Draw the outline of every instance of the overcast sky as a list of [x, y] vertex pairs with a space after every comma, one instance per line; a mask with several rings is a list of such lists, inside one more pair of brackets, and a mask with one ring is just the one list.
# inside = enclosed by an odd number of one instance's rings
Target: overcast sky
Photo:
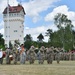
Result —
[[[54, 24], [54, 19], [53, 21], [54, 15], [56, 15], [58, 13], [62, 13], [68, 16], [68, 17], [72, 22], [74, 26], [75, 24], [75, 0], [9, 0], [9, 2], [10, 6], [14, 6], [19, 4], [17, 3], [21, 3], [24, 8], [26, 13], [24, 21], [24, 36], [27, 34], [31, 34], [31, 35], [33, 38], [33, 40], [37, 40], [37, 37], [41, 32], [44, 36], [44, 41], [48, 41], [48, 37], [45, 36], [45, 31], [46, 33], [47, 29], [53, 29], [54, 32], [55, 30], [56, 32], [57, 28]], [[7, 5], [7, 0], [0, 0], [0, 33], [4, 34], [4, 27], [3, 29], [4, 25], [3, 19], [3, 15], [2, 13], [4, 9]]]

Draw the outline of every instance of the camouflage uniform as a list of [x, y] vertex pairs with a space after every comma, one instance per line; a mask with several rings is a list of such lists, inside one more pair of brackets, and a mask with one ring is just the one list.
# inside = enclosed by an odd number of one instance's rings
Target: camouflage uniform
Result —
[[58, 64], [59, 64], [60, 60], [60, 51], [57, 47], [56, 49], [56, 57], [55, 58]]
[[44, 50], [43, 46], [42, 46], [37, 54], [39, 62], [39, 64], [43, 64], [44, 62], [45, 57]]
[[75, 53], [71, 52], [71, 60], [74, 60], [74, 54]]
[[53, 48], [48, 48], [46, 54], [47, 62], [48, 64], [52, 64], [53, 60], [53, 54], [54, 56]]
[[12, 54], [12, 50], [11, 50], [7, 48], [6, 51], [6, 64], [10, 64], [11, 62], [11, 60], [9, 56]]
[[30, 64], [33, 64], [35, 60], [35, 51], [33, 50], [35, 50], [34, 46], [30, 46], [32, 47], [30, 48], [28, 53], [29, 61]]
[[13, 51], [13, 60], [14, 64], [17, 64], [18, 58], [18, 54], [19, 52], [16, 46], [14, 46]]

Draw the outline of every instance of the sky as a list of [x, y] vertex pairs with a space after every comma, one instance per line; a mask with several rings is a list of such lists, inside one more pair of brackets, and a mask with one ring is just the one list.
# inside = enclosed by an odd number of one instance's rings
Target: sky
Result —
[[[75, 0], [9, 0], [10, 7], [11, 6], [15, 6], [19, 4], [20, 2], [22, 6], [23, 6], [26, 13], [24, 20], [24, 36], [26, 36], [26, 34], [31, 34], [32, 37], [34, 41], [37, 41], [37, 36], [41, 33], [42, 33], [44, 37], [44, 41], [47, 42], [48, 40], [48, 38], [45, 33], [47, 32], [47, 29], [53, 29], [51, 30], [56, 31], [57, 29], [57, 28], [54, 24], [54, 19], [53, 21], [54, 16], [58, 13], [61, 13], [67, 15], [68, 19], [69, 19], [71, 20], [73, 25], [74, 25], [74, 29], [75, 27]], [[0, 0], [0, 33], [4, 35], [4, 26], [3, 15], [2, 13], [4, 9], [7, 5], [7, 0]]]

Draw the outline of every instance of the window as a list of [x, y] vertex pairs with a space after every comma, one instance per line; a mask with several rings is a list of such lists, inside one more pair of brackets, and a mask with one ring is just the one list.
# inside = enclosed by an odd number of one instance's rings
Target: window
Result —
[[17, 30], [14, 30], [14, 32], [17, 32]]
[[22, 32], [23, 34], [23, 31]]
[[16, 16], [16, 14], [13, 15]]
[[6, 16], [6, 14], [3, 15]]
[[20, 36], [21, 38], [21, 35]]

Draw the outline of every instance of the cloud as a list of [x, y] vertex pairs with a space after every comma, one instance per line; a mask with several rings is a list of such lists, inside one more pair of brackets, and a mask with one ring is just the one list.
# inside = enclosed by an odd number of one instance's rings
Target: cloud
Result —
[[0, 24], [0, 29], [3, 28], [4, 24], [4, 21], [1, 21]]
[[26, 15], [27, 15], [33, 18], [33, 21], [37, 22], [38, 20], [39, 14], [44, 11], [48, 10], [48, 8], [49, 8], [54, 4], [52, 3], [56, 2], [60, 0], [30, 0], [29, 2], [23, 3], [24, 9], [25, 7]]
[[54, 25], [45, 25], [47, 26], [43, 26], [32, 28], [26, 27], [24, 33], [25, 35], [24, 36], [27, 34], [31, 34], [31, 35], [34, 41], [35, 40], [36, 41], [37, 40], [37, 36], [41, 33], [42, 33], [44, 37], [44, 41], [47, 42], [48, 41], [48, 37], [44, 35], [47, 35], [45, 34], [47, 30], [48, 29], [52, 29], [54, 31], [58, 30], [56, 29], [58, 28]]
[[46, 15], [45, 20], [46, 21], [53, 21], [54, 17], [57, 13], [61, 13], [67, 15], [67, 16], [73, 23], [74, 25], [75, 21], [75, 12], [74, 11], [70, 11], [68, 7], [66, 5], [62, 5], [62, 6], [57, 7], [53, 9], [53, 11]]
[[4, 35], [4, 28], [2, 28], [1, 30], [0, 28], [0, 33]]

